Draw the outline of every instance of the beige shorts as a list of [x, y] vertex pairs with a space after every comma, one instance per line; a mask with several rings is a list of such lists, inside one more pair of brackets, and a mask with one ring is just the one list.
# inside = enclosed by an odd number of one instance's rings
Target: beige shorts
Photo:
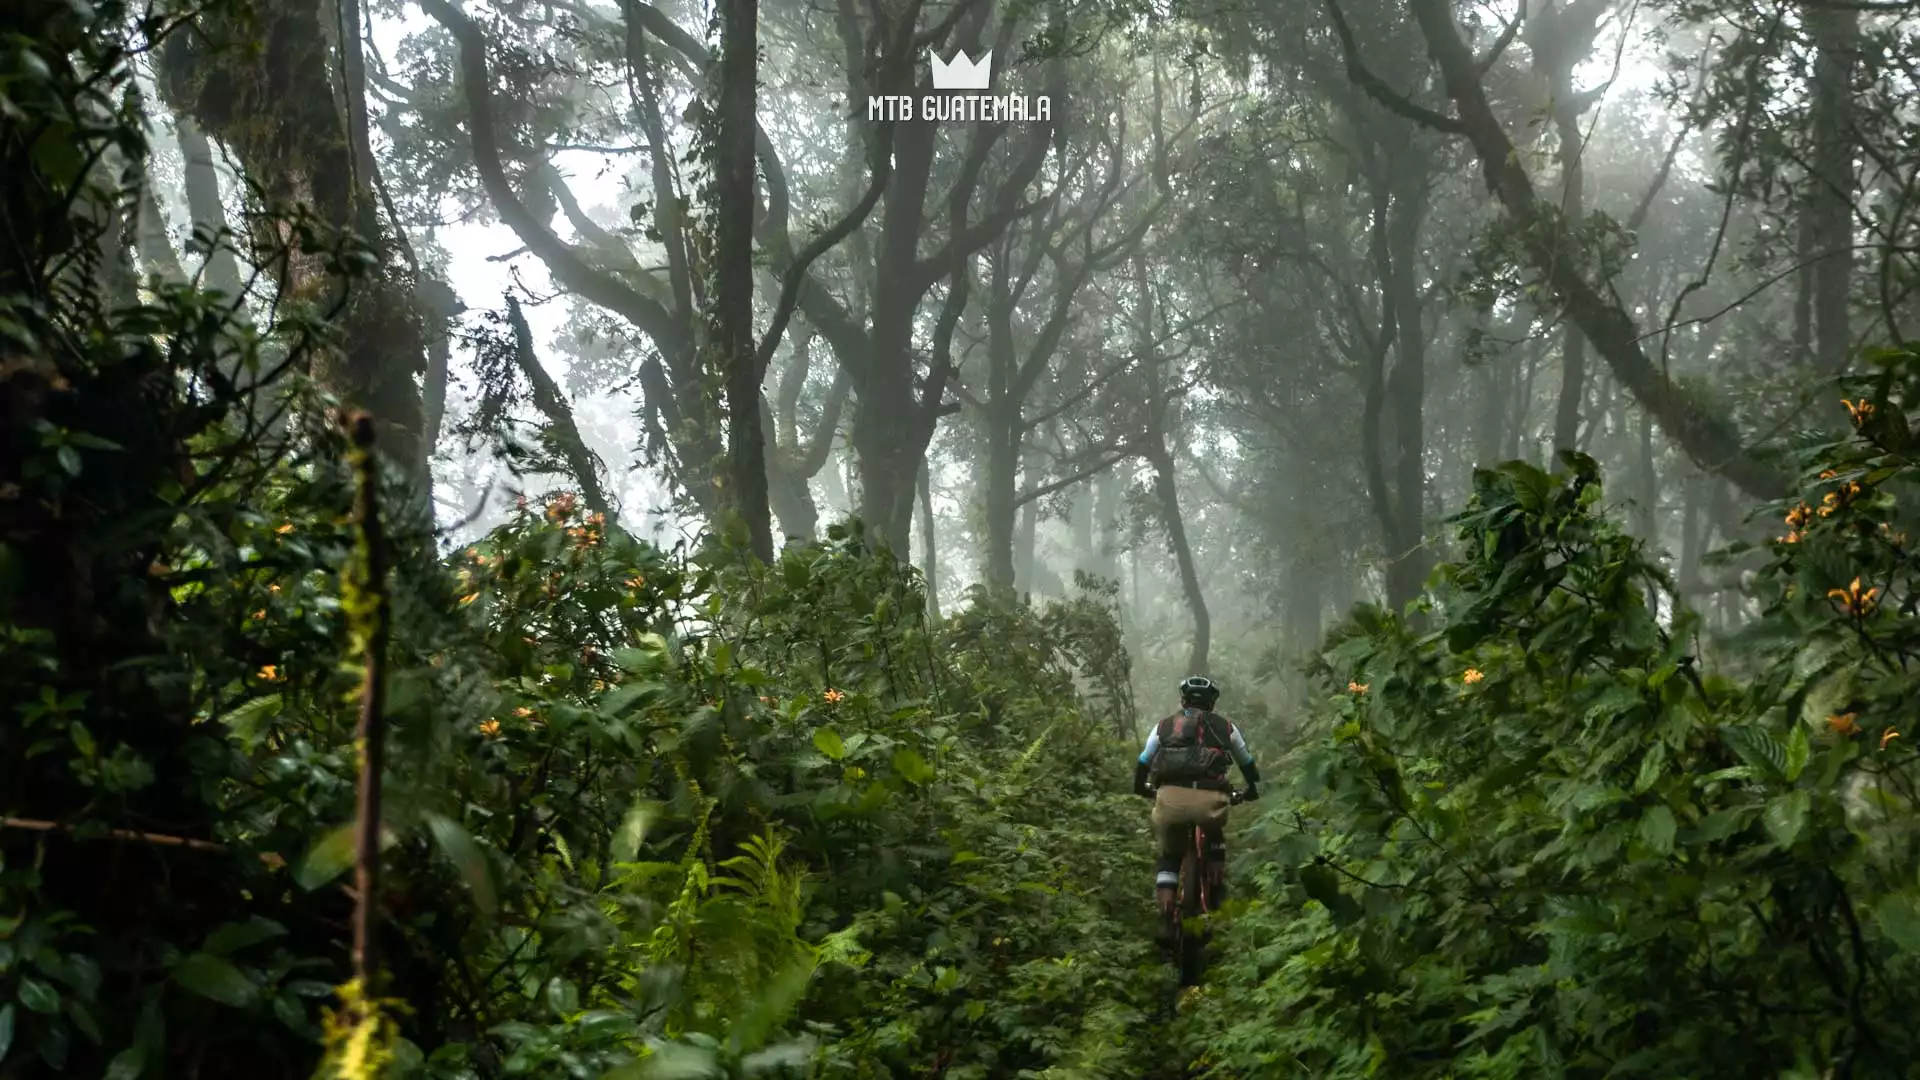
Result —
[[1151, 821], [1162, 855], [1177, 860], [1184, 852], [1190, 836], [1189, 829], [1196, 825], [1216, 830], [1225, 824], [1231, 804], [1228, 792], [1173, 786], [1157, 788]]

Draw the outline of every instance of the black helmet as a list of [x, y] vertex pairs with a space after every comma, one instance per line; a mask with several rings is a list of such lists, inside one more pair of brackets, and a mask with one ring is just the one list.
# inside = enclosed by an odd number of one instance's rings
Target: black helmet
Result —
[[1220, 686], [1204, 676], [1192, 675], [1183, 680], [1178, 687], [1182, 704], [1189, 704], [1208, 710], [1217, 702], [1220, 695]]

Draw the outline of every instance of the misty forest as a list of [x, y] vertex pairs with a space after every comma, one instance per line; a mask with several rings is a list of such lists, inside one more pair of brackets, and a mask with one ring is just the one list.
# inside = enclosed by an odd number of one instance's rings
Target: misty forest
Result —
[[[81, 0], [7, 0], [0, 27], [0, 1080], [492, 1080], [496, 1078], [1874, 1078], [1920, 1076], [1920, 344], [1920, 6], [1912, 0], [85, 0]], [[1161, 916], [1155, 792], [1129, 780], [1188, 676], [1206, 675], [1258, 765], [1258, 791], [1227, 817], [1225, 871], [1198, 917]], [[927, 117], [972, 96], [1045, 106]]]

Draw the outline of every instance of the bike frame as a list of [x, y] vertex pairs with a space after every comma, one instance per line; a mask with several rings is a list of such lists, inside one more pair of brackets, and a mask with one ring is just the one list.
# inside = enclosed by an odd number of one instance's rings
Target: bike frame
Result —
[[[1176, 893], [1176, 901], [1168, 916], [1173, 922], [1170, 937], [1182, 987], [1197, 985], [1204, 966], [1204, 937], [1189, 938], [1187, 923], [1192, 919], [1211, 914], [1218, 902], [1213, 890], [1212, 870], [1208, 863], [1206, 829], [1196, 824], [1191, 830], [1191, 840], [1182, 856]], [[1239, 791], [1231, 794], [1231, 805], [1238, 805], [1241, 800]]]

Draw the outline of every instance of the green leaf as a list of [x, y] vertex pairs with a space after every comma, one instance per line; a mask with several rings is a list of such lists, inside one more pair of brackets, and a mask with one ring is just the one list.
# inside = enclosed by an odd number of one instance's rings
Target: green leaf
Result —
[[1784, 773], [1785, 779], [1790, 783], [1796, 781], [1804, 771], [1810, 758], [1811, 749], [1804, 725], [1796, 724], [1786, 743], [1786, 759]]
[[18, 991], [18, 999], [21, 1004], [36, 1012], [49, 1015], [58, 1013], [60, 1006], [60, 995], [56, 988], [50, 984], [30, 976], [22, 975]]
[[892, 757], [892, 768], [908, 782], [918, 785], [924, 784], [932, 780], [935, 774], [931, 765], [916, 751], [908, 747], [899, 747]]
[[259, 987], [236, 967], [225, 960], [204, 952], [196, 952], [183, 957], [173, 968], [172, 979], [179, 986], [208, 999], [237, 1008], [246, 1008], [258, 1000]]
[[619, 828], [613, 836], [610, 853], [615, 862], [630, 863], [636, 860], [650, 824], [657, 817], [658, 807], [653, 802], [643, 799], [635, 802], [628, 810]]
[[1781, 847], [1790, 847], [1798, 837], [1806, 824], [1810, 809], [1810, 795], [1804, 791], [1795, 791], [1773, 797], [1768, 803], [1764, 815], [1764, 822], [1769, 834]]
[[1665, 766], [1667, 754], [1665, 743], [1657, 743], [1643, 756], [1638, 772], [1633, 790], [1634, 795], [1640, 794], [1651, 788], [1658, 780]]
[[[624, 1069], [619, 1072], [621, 1080], [715, 1080], [726, 1075], [713, 1050], [681, 1044], [669, 1043], [658, 1046], [650, 1056], [629, 1071]], [[613, 1073], [606, 1080], [612, 1080]]]
[[216, 956], [224, 956], [267, 940], [283, 935], [287, 932], [281, 924], [261, 917], [255, 917], [241, 923], [228, 923], [216, 929], [208, 935], [202, 947], [203, 951]]
[[302, 888], [310, 891], [320, 887], [335, 879], [353, 864], [355, 851], [355, 826], [350, 822], [330, 831], [310, 848], [295, 870], [294, 879]]
[[497, 909], [497, 897], [488, 861], [475, 839], [459, 822], [439, 813], [429, 811], [424, 815], [429, 830], [442, 851], [453, 862], [472, 893], [476, 906], [483, 915], [492, 916]]
[[838, 761], [845, 757], [846, 749], [844, 742], [840, 736], [830, 728], [822, 727], [815, 730], [812, 740], [815, 747], [825, 756], [831, 760]]
[[[355, 858], [355, 824], [351, 821], [332, 830], [312, 846], [295, 869], [295, 880], [304, 889], [311, 891], [329, 883], [352, 866]], [[398, 836], [390, 829], [383, 827], [381, 831], [381, 852], [389, 851], [398, 841]]]
[[1883, 931], [1898, 947], [1907, 952], [1920, 953], [1920, 897], [1911, 889], [1884, 896], [1876, 906], [1875, 913]]
[[1677, 827], [1676, 820], [1670, 808], [1664, 804], [1658, 804], [1648, 810], [1640, 820], [1638, 830], [1640, 838], [1649, 848], [1662, 855], [1672, 853]]
[[62, 444], [56, 448], [56, 456], [63, 471], [73, 477], [78, 477], [82, 470], [82, 459], [77, 449], [69, 445]]
[[16, 1008], [11, 1002], [0, 1008], [0, 1061], [4, 1061], [11, 1047], [14, 1038], [17, 1012]]
[[146, 1056], [143, 1048], [136, 1046], [123, 1049], [112, 1059], [102, 1080], [137, 1080], [146, 1069]]

